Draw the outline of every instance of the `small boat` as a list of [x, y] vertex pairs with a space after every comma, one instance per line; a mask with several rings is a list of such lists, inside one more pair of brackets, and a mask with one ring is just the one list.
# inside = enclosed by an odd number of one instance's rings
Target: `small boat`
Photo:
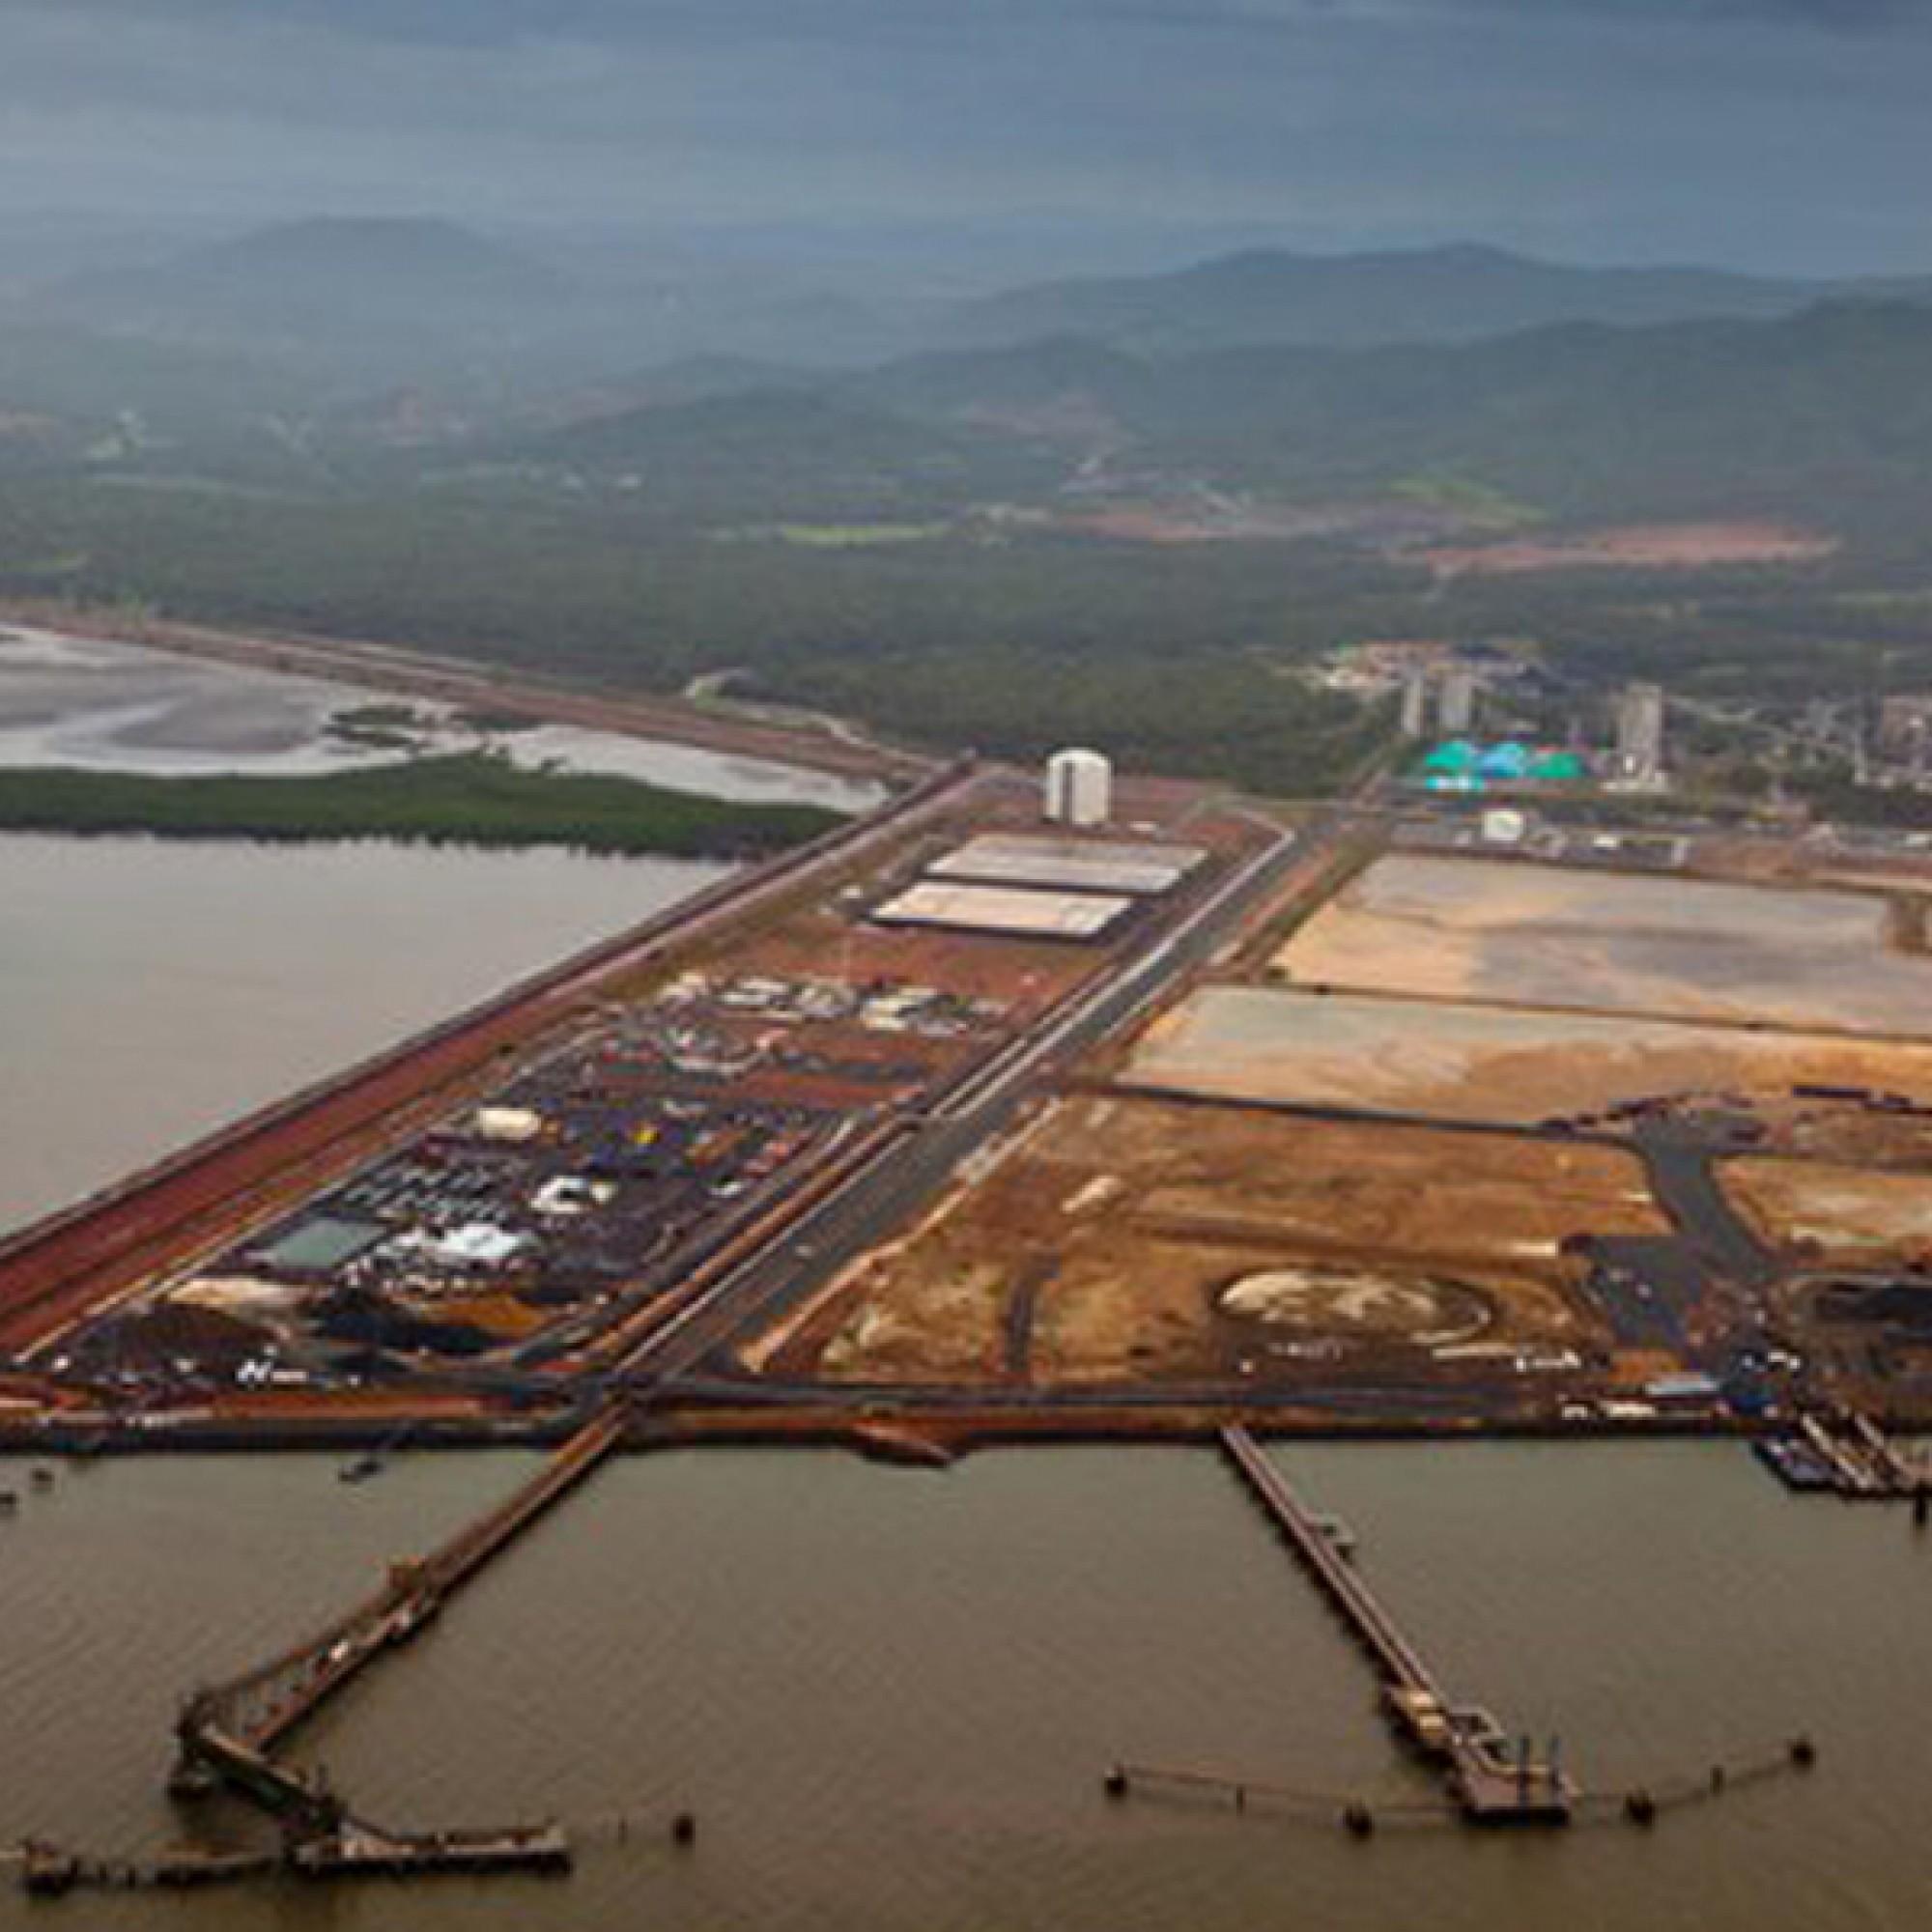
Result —
[[1829, 1463], [1807, 1443], [1791, 1436], [1757, 1437], [1751, 1444], [1753, 1455], [1789, 1489], [1800, 1493], [1825, 1492], [1836, 1487], [1834, 1475]]

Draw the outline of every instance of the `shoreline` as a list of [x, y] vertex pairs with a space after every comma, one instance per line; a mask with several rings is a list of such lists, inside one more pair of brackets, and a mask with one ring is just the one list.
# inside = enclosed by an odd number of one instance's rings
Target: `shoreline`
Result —
[[845, 818], [822, 807], [729, 801], [626, 778], [525, 771], [487, 752], [448, 754], [311, 776], [173, 777], [59, 767], [0, 767], [0, 833], [287, 844], [366, 839], [503, 851], [556, 847], [610, 857], [737, 861], [772, 855], [821, 836]]

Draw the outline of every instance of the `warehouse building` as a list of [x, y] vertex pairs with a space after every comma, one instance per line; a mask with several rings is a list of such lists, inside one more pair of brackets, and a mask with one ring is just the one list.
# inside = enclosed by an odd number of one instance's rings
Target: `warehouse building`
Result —
[[1170, 892], [1208, 856], [1200, 847], [1114, 841], [1091, 842], [1053, 838], [989, 834], [978, 837], [931, 865], [927, 875], [933, 878], [1151, 897]]
[[923, 926], [1005, 936], [1088, 942], [1100, 938], [1135, 904], [1129, 896], [1086, 893], [1062, 893], [926, 879], [873, 910], [872, 921], [887, 926]]

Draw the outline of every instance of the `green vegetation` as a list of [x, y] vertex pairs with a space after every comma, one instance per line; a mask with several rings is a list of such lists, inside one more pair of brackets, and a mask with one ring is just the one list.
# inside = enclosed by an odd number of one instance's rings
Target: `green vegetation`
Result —
[[929, 540], [947, 535], [952, 526], [948, 523], [932, 522], [918, 524], [829, 525], [784, 524], [771, 533], [787, 544], [806, 549], [862, 549]]
[[[1871, 303], [1771, 321], [1553, 329], [1478, 342], [1363, 351], [1259, 346], [1156, 359], [1079, 341], [910, 359], [867, 375], [753, 374], [751, 390], [616, 412], [541, 431], [475, 406], [485, 428], [391, 442], [373, 406], [213, 407], [201, 362], [162, 359], [182, 400], [153, 416], [165, 432], [103, 469], [71, 453], [115, 425], [109, 401], [128, 393], [110, 357], [88, 409], [81, 348], [43, 343], [39, 384], [0, 369], [0, 415], [39, 399], [54, 427], [0, 450], [0, 595], [148, 609], [210, 623], [373, 638], [609, 689], [675, 692], [728, 667], [748, 698], [836, 711], [909, 743], [1030, 758], [1058, 741], [1094, 740], [1140, 767], [1226, 779], [1279, 796], [1330, 789], [1387, 740], [1388, 717], [1281, 675], [1350, 640], [1412, 637], [1520, 643], [1551, 674], [1542, 725], [1558, 737], [1595, 691], [1634, 676], [1739, 707], [1932, 688], [1924, 530], [1932, 514], [1932, 315]], [[1420, 558], [1335, 506], [1396, 505], [1395, 538], [1413, 532], [1418, 505], [1477, 542], [1538, 510], [1557, 535], [1578, 526], [1687, 517], [1786, 520], [1843, 539], [1837, 554], [1813, 563], [1434, 580]], [[1311, 514], [1311, 539], [1158, 545], [1066, 532], [1066, 512], [1114, 502], [1200, 508], [1227, 496]]]
[[1475, 478], [1446, 472], [1422, 472], [1396, 480], [1389, 494], [1401, 500], [1457, 515], [1487, 531], [1501, 532], [1529, 526], [1542, 520], [1538, 510]]
[[432, 721], [412, 706], [396, 703], [377, 702], [344, 708], [331, 713], [327, 722], [327, 733], [340, 743], [380, 751], [410, 751], [419, 745]]
[[1932, 795], [1916, 789], [1881, 787], [1861, 784], [1846, 774], [1801, 774], [1787, 781], [1791, 790], [1800, 795], [1820, 818], [1846, 823], [1881, 826], [1900, 830], [1932, 830]]
[[406, 703], [387, 701], [373, 701], [340, 708], [329, 715], [330, 728], [415, 732], [425, 728], [428, 721], [417, 707]]
[[[1355, 552], [1310, 545], [1208, 545], [1177, 550], [1031, 533], [994, 544], [965, 535], [863, 549], [706, 543], [697, 529], [622, 500], [558, 499], [538, 491], [469, 492], [372, 486], [288, 505], [262, 500], [215, 505], [202, 497], [72, 484], [0, 496], [0, 593], [112, 606], [134, 596], [157, 611], [222, 624], [379, 639], [608, 688], [678, 692], [707, 670], [742, 668], [742, 696], [838, 711], [909, 743], [1028, 757], [1052, 742], [1092, 738], [1148, 768], [1229, 779], [1276, 795], [1320, 793], [1353, 767], [1379, 723], [1350, 702], [1301, 689], [1272, 668], [1315, 657], [1340, 636], [1401, 635], [1423, 576]], [[85, 554], [84, 568], [51, 582], [30, 561], [63, 550]]]
[[270, 778], [236, 776], [175, 778], [55, 769], [0, 769], [0, 827], [7, 830], [292, 841], [380, 838], [500, 847], [564, 845], [598, 853], [739, 859], [780, 850], [832, 828], [837, 816], [810, 807], [727, 803], [618, 778], [527, 772], [489, 753], [471, 753], [315, 777]]

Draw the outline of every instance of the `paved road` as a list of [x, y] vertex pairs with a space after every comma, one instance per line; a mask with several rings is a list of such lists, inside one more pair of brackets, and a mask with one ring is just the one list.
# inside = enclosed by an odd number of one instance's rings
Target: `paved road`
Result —
[[1306, 851], [1308, 839], [1281, 833], [1153, 946], [1009, 1047], [791, 1226], [784, 1236], [722, 1279], [715, 1288], [641, 1343], [617, 1371], [619, 1379], [640, 1389], [659, 1388], [698, 1369], [719, 1346], [797, 1304], [938, 1196], [964, 1159], [1008, 1128], [1065, 1063], [1142, 1015], [1183, 975], [1209, 959]]
[[1684, 1126], [1666, 1121], [1639, 1125], [1632, 1140], [1645, 1163], [1654, 1194], [1668, 1218], [1707, 1270], [1753, 1288], [1766, 1288], [1783, 1272], [1778, 1255], [1759, 1238], [1726, 1195], [1713, 1167], [1721, 1151], [1694, 1124]]

